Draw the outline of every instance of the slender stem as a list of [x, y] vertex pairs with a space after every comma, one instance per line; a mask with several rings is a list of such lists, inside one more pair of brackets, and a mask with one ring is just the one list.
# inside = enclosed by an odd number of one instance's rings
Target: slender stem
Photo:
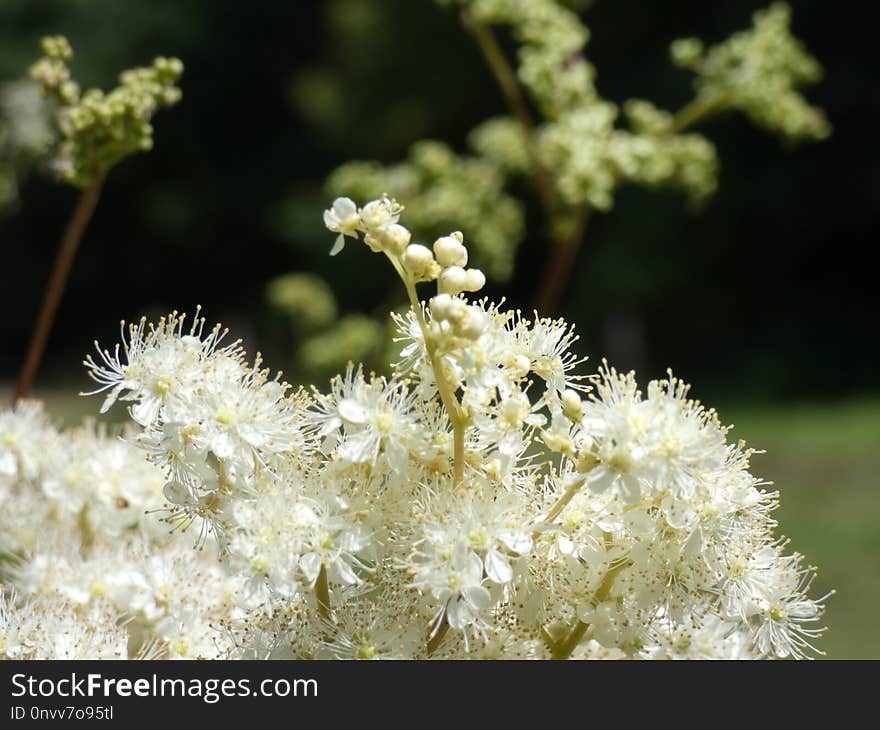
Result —
[[317, 602], [319, 616], [328, 621], [331, 621], [331, 607], [329, 591], [329, 585], [326, 567], [322, 565], [317, 578], [314, 589]]
[[[463, 478], [466, 417], [463, 413], [460, 405], [445, 376], [425, 319], [413, 279], [394, 256], [386, 254], [404, 283], [410, 303], [414, 311], [425, 341], [426, 348], [438, 388], [438, 392], [452, 424], [454, 432], [454, 471], [453, 486], [457, 486]], [[429, 626], [426, 648], [427, 654], [432, 654], [439, 646], [449, 629], [449, 625], [444, 614]]]
[[464, 435], [465, 437], [465, 427], [462, 419], [456, 419], [454, 423], [454, 472], [453, 487], [461, 483], [464, 474], [465, 446]]
[[[462, 15], [464, 25], [470, 30], [499, 86], [513, 116], [519, 121], [525, 135], [533, 183], [546, 214], [551, 232], [552, 241], [550, 257], [538, 288], [538, 294], [535, 301], [535, 309], [540, 313], [550, 315], [556, 310], [562, 292], [570, 276], [571, 266], [581, 244], [588, 213], [586, 208], [576, 211], [562, 210], [554, 194], [551, 176], [539, 161], [533, 145], [534, 125], [531, 113], [515, 73], [490, 27], [482, 24], [465, 11]], [[557, 232], [564, 226], [563, 216], [572, 212], [576, 215], [572, 233], [561, 235]]]
[[549, 511], [544, 521], [546, 523], [552, 522], [577, 493], [586, 481], [585, 478], [581, 478], [567, 489]]
[[81, 541], [81, 549], [84, 554], [92, 547], [94, 541], [95, 533], [89, 520], [87, 505], [83, 505], [78, 515], [77, 521], [77, 525], [79, 529]]
[[88, 188], [83, 190], [62, 238], [50, 277], [46, 287], [40, 311], [14, 394], [13, 405], [19, 400], [28, 396], [44, 353], [45, 349], [79, 244], [97, 205], [104, 176], [100, 173]]
[[472, 33], [498, 85], [513, 116], [519, 121], [524, 133], [531, 166], [533, 183], [548, 217], [552, 222], [557, 216], [551, 177], [540, 163], [534, 151], [532, 142], [534, 122], [527, 102], [519, 84], [516, 74], [508, 61], [491, 28], [474, 19], [472, 15], [465, 11], [462, 16], [464, 26]]
[[705, 97], [698, 96], [679, 110], [674, 116], [669, 129], [669, 134], [678, 134], [719, 110], [724, 105], [725, 96], [720, 94], [715, 96]]
[[563, 660], [568, 658], [583, 638], [586, 632], [589, 628], [590, 624], [578, 620], [577, 624], [561, 643], [552, 651], [552, 658], [556, 660]]
[[[553, 659], [563, 660], [568, 658], [583, 638], [590, 624], [578, 620], [575, 626], [569, 634], [553, 651]], [[607, 600], [616, 577], [622, 570], [630, 565], [630, 560], [623, 560], [608, 570], [594, 596], [592, 602], [595, 607]]]
[[457, 486], [463, 479], [465, 455], [465, 445], [464, 438], [467, 419], [442, 369], [442, 364], [432, 340], [412, 278], [395, 257], [386, 253], [404, 284], [411, 305], [414, 311], [425, 341], [428, 357], [432, 367], [441, 400], [453, 426], [454, 438], [454, 471], [453, 486]]
[[405, 282], [410, 300], [415, 310], [426, 344], [426, 348], [438, 388], [439, 394], [453, 426], [454, 446], [454, 475], [453, 486], [459, 485], [463, 477], [464, 463], [464, 441], [465, 419], [459, 403], [448, 382], [442, 369], [442, 363], [432, 340], [412, 281], [407, 277]]
[[541, 315], [550, 316], [557, 310], [561, 296], [571, 275], [575, 258], [583, 242], [585, 230], [589, 219], [589, 211], [586, 207], [580, 210], [570, 232], [565, 236], [552, 240], [549, 257], [538, 287], [538, 291], [534, 303], [534, 309]]
[[491, 28], [478, 21], [469, 13], [465, 11], [462, 16], [464, 26], [472, 33], [492, 72], [496, 79], [510, 109], [525, 127], [531, 127], [533, 123], [530, 110], [520, 87], [515, 73], [510, 65]]

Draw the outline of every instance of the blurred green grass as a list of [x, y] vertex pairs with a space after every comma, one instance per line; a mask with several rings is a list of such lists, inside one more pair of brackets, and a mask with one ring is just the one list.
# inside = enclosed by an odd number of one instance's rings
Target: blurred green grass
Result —
[[[736, 425], [730, 437], [745, 439], [750, 445], [766, 451], [753, 457], [752, 472], [775, 483], [781, 494], [781, 506], [775, 514], [780, 523], [780, 532], [791, 538], [791, 548], [805, 555], [807, 562], [820, 567], [811, 594], [817, 597], [834, 588], [838, 592], [829, 599], [825, 622], [830, 628], [819, 644], [829, 659], [880, 659], [880, 631], [875, 617], [880, 600], [880, 486], [876, 461], [880, 455], [880, 398], [874, 397], [830, 403], [787, 406], [736, 405], [718, 409], [723, 422]], [[100, 397], [76, 398], [77, 387], [54, 386], [34, 393], [46, 403], [49, 413], [65, 425], [74, 425], [85, 415], [96, 416], [101, 404]], [[123, 411], [117, 406], [107, 417], [119, 421]], [[0, 397], [8, 401], [10, 388], [0, 388]]]
[[838, 592], [829, 599], [825, 622], [830, 628], [819, 644], [829, 659], [880, 659], [880, 631], [876, 618], [880, 597], [880, 496], [877, 461], [880, 456], [880, 399], [870, 397], [828, 404], [809, 404], [785, 407], [735, 407], [719, 409], [723, 422], [736, 424], [731, 436], [744, 439], [751, 445], [767, 452], [753, 457], [752, 472], [776, 483], [782, 504], [775, 514], [782, 534], [791, 538], [791, 548], [805, 555], [806, 561], [819, 567], [812, 594], [818, 596], [833, 588]]

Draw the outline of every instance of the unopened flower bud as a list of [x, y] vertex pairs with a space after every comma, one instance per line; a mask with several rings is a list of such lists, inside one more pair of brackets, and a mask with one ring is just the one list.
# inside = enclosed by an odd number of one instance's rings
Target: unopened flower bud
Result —
[[440, 278], [438, 287], [441, 293], [457, 294], [466, 289], [467, 279], [467, 274], [463, 268], [456, 266], [450, 266], [442, 271]]
[[461, 319], [458, 330], [458, 334], [468, 339], [474, 340], [478, 339], [485, 330], [488, 324], [488, 319], [486, 314], [482, 311], [474, 307], [467, 307], [465, 314]]
[[431, 250], [420, 244], [410, 244], [406, 248], [402, 258], [404, 265], [409, 272], [418, 280], [424, 281], [436, 278], [438, 267]]
[[398, 255], [403, 254], [411, 239], [411, 234], [409, 230], [400, 224], [393, 224], [386, 227], [383, 232], [383, 237], [386, 248], [391, 252]]
[[466, 276], [464, 290], [471, 292], [477, 292], [485, 286], [486, 278], [481, 270], [472, 268], [466, 271]]
[[511, 377], [518, 379], [524, 377], [529, 373], [531, 366], [531, 362], [529, 358], [522, 354], [512, 354], [505, 360], [504, 364], [510, 373]]
[[439, 320], [446, 320], [450, 318], [454, 299], [448, 294], [438, 294], [430, 300], [429, 305], [431, 313], [434, 319]]
[[458, 239], [451, 236], [446, 236], [437, 239], [433, 245], [434, 252], [438, 262], [443, 267], [462, 267], [466, 266], [468, 259], [467, 249]]
[[578, 421], [581, 419], [583, 412], [581, 399], [577, 392], [571, 389], [566, 389], [563, 393], [561, 398], [563, 411], [566, 417], [573, 421]]
[[499, 409], [502, 417], [512, 426], [519, 428], [522, 424], [529, 412], [529, 402], [527, 398], [512, 396], [501, 401]]

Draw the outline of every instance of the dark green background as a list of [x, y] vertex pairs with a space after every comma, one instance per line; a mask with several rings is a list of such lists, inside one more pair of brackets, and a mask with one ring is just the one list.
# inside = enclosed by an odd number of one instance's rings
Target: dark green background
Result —
[[[264, 285], [270, 277], [289, 270], [319, 271], [334, 285], [344, 310], [372, 310], [393, 280], [381, 262], [357, 247], [332, 261], [326, 255], [332, 237], [321, 229], [322, 181], [335, 165], [351, 158], [399, 160], [411, 142], [424, 137], [444, 139], [463, 149], [466, 132], [485, 117], [503, 111], [503, 101], [455, 13], [426, 0], [295, 2], [192, 0], [0, 0], [0, 78], [15, 78], [36, 56], [39, 36], [56, 32], [68, 35], [75, 49], [74, 70], [83, 83], [110, 86], [117, 71], [161, 54], [178, 55], [186, 64], [183, 104], [156, 117], [156, 150], [130, 159], [113, 172], [76, 264], [42, 376], [48, 379], [74, 371], [91, 340], [113, 338], [119, 318], [203, 304], [210, 319], [223, 319], [279, 367], [289, 360], [288, 329], [265, 304]], [[826, 68], [826, 79], [807, 94], [827, 111], [835, 130], [830, 141], [790, 148], [735, 114], [712, 122], [703, 130], [717, 143], [722, 166], [719, 194], [695, 215], [677, 194], [624, 188], [611, 215], [596, 216], [564, 300], [563, 313], [581, 326], [583, 350], [654, 376], [669, 367], [698, 383], [702, 394], [726, 400], [816, 398], [876, 390], [877, 325], [872, 307], [878, 181], [875, 128], [878, 120], [873, 38], [866, 5], [796, 2], [793, 28]], [[749, 25], [756, 2], [711, 3], [679, 0], [655, 5], [633, 0], [597, 0], [585, 15], [592, 32], [587, 54], [597, 67], [600, 93], [617, 102], [636, 95], [673, 109], [688, 100], [690, 77], [666, 61], [666, 46], [676, 37], [694, 34], [713, 42]], [[34, 176], [23, 186], [20, 210], [0, 220], [2, 306], [0, 375], [14, 378], [62, 227], [76, 193]], [[542, 220], [530, 201], [528, 242], [520, 251], [515, 282], [489, 291], [528, 307], [543, 254]], [[342, 92], [299, 106], [293, 103], [294, 79], [316, 71], [339, 75]]]

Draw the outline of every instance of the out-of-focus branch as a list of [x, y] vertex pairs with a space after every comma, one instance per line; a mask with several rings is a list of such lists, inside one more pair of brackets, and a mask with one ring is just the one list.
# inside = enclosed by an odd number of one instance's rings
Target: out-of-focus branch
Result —
[[46, 287], [40, 311], [14, 394], [13, 405], [19, 400], [28, 396], [40, 365], [69, 276], [80, 242], [97, 205], [104, 177], [103, 172], [82, 192], [62, 238], [51, 274]]

